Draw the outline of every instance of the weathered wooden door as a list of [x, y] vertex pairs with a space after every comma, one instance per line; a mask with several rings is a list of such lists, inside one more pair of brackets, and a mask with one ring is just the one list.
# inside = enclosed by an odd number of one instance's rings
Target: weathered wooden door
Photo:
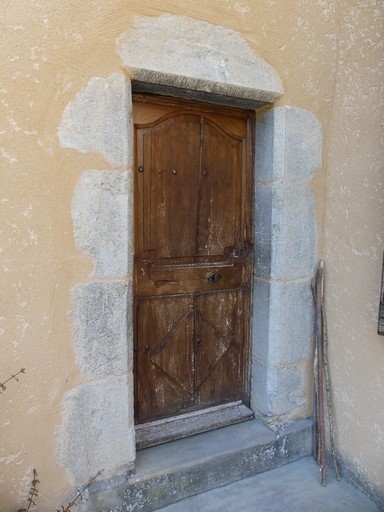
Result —
[[249, 338], [251, 271], [252, 267], [251, 206], [252, 115], [247, 112], [136, 94], [134, 101], [135, 153], [135, 336], [135, 412], [139, 445], [144, 446], [247, 418], [252, 414], [247, 407], [249, 400]]

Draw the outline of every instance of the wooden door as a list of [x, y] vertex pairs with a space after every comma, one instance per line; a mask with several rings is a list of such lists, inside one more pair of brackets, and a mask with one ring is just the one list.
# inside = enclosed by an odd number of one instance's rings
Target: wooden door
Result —
[[249, 334], [251, 277], [252, 273], [251, 204], [252, 115], [247, 112], [136, 94], [134, 101], [135, 153], [135, 326], [135, 412], [139, 445], [144, 446], [247, 418], [252, 414], [247, 407], [249, 400]]

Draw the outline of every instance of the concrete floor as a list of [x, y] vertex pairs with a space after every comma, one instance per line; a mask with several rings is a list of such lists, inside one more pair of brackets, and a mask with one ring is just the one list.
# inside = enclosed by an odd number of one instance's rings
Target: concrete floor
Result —
[[309, 457], [270, 471], [262, 473], [227, 486], [212, 490], [160, 509], [163, 512], [240, 512], [244, 511], [267, 512], [376, 512], [382, 511], [373, 501], [343, 480], [337, 482], [332, 471], [328, 468], [327, 475], [327, 485], [323, 488], [320, 483], [320, 471], [313, 458]]

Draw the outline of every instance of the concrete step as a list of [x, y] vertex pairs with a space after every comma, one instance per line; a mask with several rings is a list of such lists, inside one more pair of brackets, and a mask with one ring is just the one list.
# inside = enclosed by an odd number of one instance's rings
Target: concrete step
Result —
[[280, 466], [310, 455], [312, 448], [312, 430], [310, 421], [297, 422], [278, 432], [273, 432], [255, 419], [245, 422], [138, 451], [134, 473], [114, 486], [102, 484], [94, 487], [90, 493], [86, 509], [93, 512], [150, 512], [194, 495], [217, 488]]
[[344, 480], [337, 482], [331, 467], [327, 472], [327, 483], [325, 487], [321, 486], [319, 466], [315, 462], [311, 456], [273, 470], [244, 479], [238, 482], [191, 497], [161, 509], [158, 512], [283, 512], [379, 512], [383, 510], [369, 498]]

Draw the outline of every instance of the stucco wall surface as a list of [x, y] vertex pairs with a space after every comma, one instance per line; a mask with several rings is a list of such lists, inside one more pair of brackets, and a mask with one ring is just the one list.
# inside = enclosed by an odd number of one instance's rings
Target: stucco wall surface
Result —
[[326, 196], [324, 220], [324, 252], [326, 264], [326, 302], [329, 336], [331, 372], [335, 410], [336, 441], [346, 470], [355, 476], [366, 488], [380, 495], [384, 506], [384, 339], [376, 334], [380, 291], [381, 267], [384, 245], [384, 193], [383, 68], [383, 2], [369, 2], [343, 3], [339, 39], [338, 62], [328, 161], [328, 172], [325, 189]]
[[[74, 314], [93, 316], [91, 306], [81, 298], [86, 288], [96, 295], [110, 293], [118, 307], [122, 307], [121, 283], [129, 284], [129, 268], [124, 275], [124, 256], [111, 267], [94, 240], [94, 233], [104, 234], [99, 225], [91, 223], [89, 232], [79, 234], [78, 221], [87, 217], [86, 207], [103, 221], [106, 210], [98, 207], [121, 201], [130, 175], [130, 156], [124, 144], [111, 150], [107, 140], [96, 140], [94, 145], [76, 147], [57, 130], [67, 106], [81, 100], [79, 92], [91, 86], [101, 94], [109, 94], [101, 85], [124, 70], [116, 40], [134, 26], [137, 17], [176, 14], [215, 24], [239, 33], [249, 47], [277, 71], [286, 92], [277, 105], [294, 105], [314, 113], [323, 131], [323, 168], [311, 184], [316, 203], [316, 217], [320, 236], [325, 222], [331, 352], [337, 419], [338, 446], [343, 454], [376, 489], [379, 484], [384, 420], [379, 411], [383, 388], [384, 343], [374, 334], [382, 231], [378, 122], [380, 38], [380, 2], [352, 0], [344, 3], [328, 0], [279, 2], [275, 0], [226, 0], [100, 1], [15, 0], [3, 2], [0, 8], [3, 45], [0, 50], [0, 161], [1, 179], [0, 266], [1, 275], [0, 348], [0, 382], [23, 366], [27, 371], [1, 395], [0, 500], [2, 511], [10, 512], [25, 504], [33, 466], [39, 472], [39, 511], [54, 510], [71, 489], [78, 469], [66, 472], [56, 461], [55, 435], [62, 425], [63, 406], [72, 415], [71, 403], [84, 401], [84, 417], [92, 416], [100, 381], [107, 378], [112, 392], [115, 383], [131, 379], [113, 358], [107, 368], [98, 369], [97, 362], [103, 349], [96, 348], [90, 359], [82, 357], [91, 338], [78, 327]], [[92, 204], [82, 200], [82, 191], [101, 180], [109, 172], [106, 185]], [[123, 355], [125, 350], [119, 325], [114, 333], [101, 324], [104, 340], [114, 342]], [[118, 198], [109, 198], [108, 180], [120, 183]], [[130, 421], [131, 403], [120, 413], [117, 422]], [[324, 217], [324, 186], [328, 155], [327, 206]], [[102, 112], [98, 118], [82, 120], [90, 125], [104, 122]], [[59, 460], [74, 460], [75, 454], [59, 453]], [[112, 248], [121, 256], [119, 241], [112, 237]], [[113, 218], [119, 226], [124, 226], [125, 219]], [[127, 463], [135, 456], [128, 450]], [[112, 102], [111, 111], [120, 107]]]

